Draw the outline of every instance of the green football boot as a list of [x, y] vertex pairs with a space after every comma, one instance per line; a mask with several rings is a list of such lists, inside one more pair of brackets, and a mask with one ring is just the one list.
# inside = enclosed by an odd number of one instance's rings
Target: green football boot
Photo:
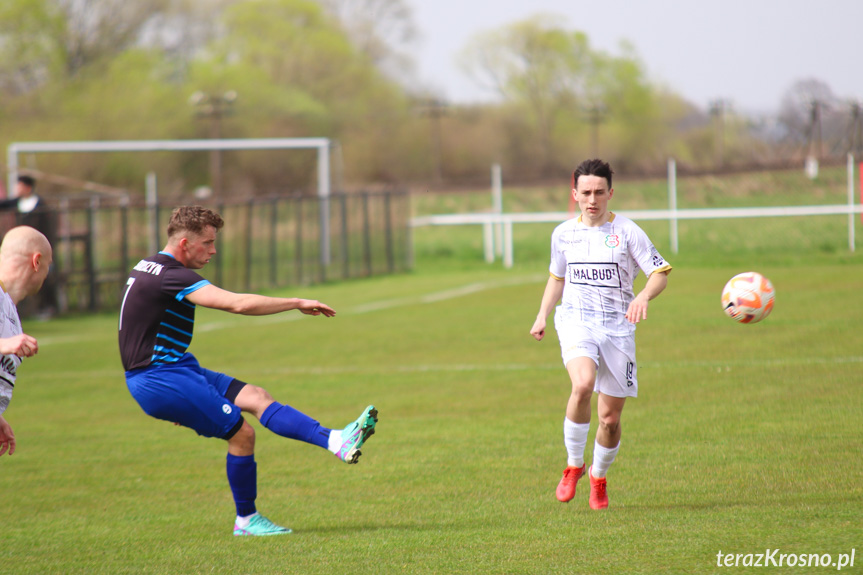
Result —
[[235, 524], [233, 532], [234, 536], [266, 536], [288, 534], [292, 533], [292, 530], [275, 524], [264, 516], [257, 514], [251, 518], [250, 522], [245, 528], [241, 528]]
[[336, 454], [340, 459], [349, 464], [356, 464], [361, 454], [360, 449], [368, 438], [375, 433], [375, 426], [378, 420], [377, 416], [379, 411], [372, 405], [371, 405], [367, 407], [359, 418], [347, 426], [341, 431], [342, 439], [342, 444], [339, 450]]

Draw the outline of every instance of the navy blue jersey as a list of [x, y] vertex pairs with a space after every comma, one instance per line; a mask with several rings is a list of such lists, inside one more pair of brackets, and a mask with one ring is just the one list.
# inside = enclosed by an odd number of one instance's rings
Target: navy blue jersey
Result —
[[122, 362], [126, 371], [154, 364], [173, 363], [178, 361], [186, 351], [192, 340], [196, 305], [186, 301], [185, 296], [211, 283], [194, 271], [186, 268], [171, 255], [160, 251], [157, 255], [141, 260], [133, 269], [128, 280], [120, 311], [119, 330], [119, 345]]

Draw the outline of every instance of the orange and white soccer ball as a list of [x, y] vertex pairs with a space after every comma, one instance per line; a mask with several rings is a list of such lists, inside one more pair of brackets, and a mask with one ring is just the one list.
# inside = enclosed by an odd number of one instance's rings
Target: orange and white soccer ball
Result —
[[769, 279], [756, 272], [745, 272], [732, 277], [726, 284], [722, 292], [721, 300], [723, 309], [728, 316], [741, 323], [756, 323], [767, 317], [771, 312], [774, 306], [775, 290]]

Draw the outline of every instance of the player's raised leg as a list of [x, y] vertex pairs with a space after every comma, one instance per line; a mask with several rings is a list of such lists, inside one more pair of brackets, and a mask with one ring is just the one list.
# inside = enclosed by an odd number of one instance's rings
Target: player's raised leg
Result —
[[323, 426], [313, 418], [287, 405], [276, 402], [265, 389], [251, 385], [245, 385], [237, 396], [235, 402], [242, 410], [255, 415], [266, 428], [279, 435], [312, 444], [327, 449], [343, 461], [351, 464], [356, 463], [361, 454], [360, 448], [375, 431], [378, 411], [373, 405], [368, 406], [358, 418], [343, 429], [330, 429]]
[[254, 385], [244, 384], [234, 402], [241, 410], [256, 416], [264, 427], [276, 434], [326, 448], [330, 431], [314, 419], [290, 406], [275, 401], [271, 394], [265, 389]]

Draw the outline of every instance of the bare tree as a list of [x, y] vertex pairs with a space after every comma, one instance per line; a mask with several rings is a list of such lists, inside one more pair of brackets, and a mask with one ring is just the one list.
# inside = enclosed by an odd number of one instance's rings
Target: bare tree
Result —
[[0, 6], [0, 87], [8, 94], [28, 93], [56, 77], [72, 78], [78, 75], [81, 70], [92, 64], [109, 59], [139, 43], [147, 23], [163, 14], [173, 0], [3, 0]]
[[63, 40], [66, 54], [66, 69], [69, 76], [74, 76], [83, 68], [102, 59], [122, 51], [136, 44], [145, 25], [153, 16], [164, 11], [168, 4], [168, 0], [139, 0], [132, 2], [125, 0], [56, 0], [66, 17], [65, 35]]
[[413, 64], [407, 53], [417, 36], [411, 8], [404, 0], [319, 0], [325, 9], [336, 17], [354, 45], [373, 62], [376, 67], [392, 78], [399, 79], [411, 73]]
[[220, 34], [221, 28], [218, 16], [227, 7], [241, 0], [167, 0], [164, 10], [153, 14], [142, 27], [139, 40], [143, 45], [157, 46], [176, 59], [180, 64], [187, 63], [204, 50], [208, 44]]
[[540, 15], [499, 29], [481, 33], [474, 37], [461, 54], [463, 69], [484, 87], [496, 89], [504, 100], [524, 107], [533, 122], [544, 170], [550, 169], [553, 163], [552, 134], [557, 116], [561, 111], [574, 109], [583, 103], [599, 105], [598, 99], [591, 96], [585, 88], [593, 59], [586, 36], [578, 32], [570, 32], [559, 27], [560, 18], [548, 15]]
[[799, 146], [805, 146], [804, 154], [820, 157], [822, 153], [823, 123], [823, 115], [826, 109], [831, 108], [837, 100], [831, 88], [821, 80], [811, 78], [795, 82], [787, 92], [783, 98], [780, 110], [780, 120], [787, 130], [787, 136], [792, 143]]
[[6, 0], [0, 4], [0, 90], [4, 95], [14, 96], [27, 93], [44, 84], [59, 70], [63, 69], [64, 63], [62, 51], [56, 38], [62, 34], [64, 19], [62, 12], [56, 7], [46, 2], [38, 3], [29, 3], [22, 0]]

